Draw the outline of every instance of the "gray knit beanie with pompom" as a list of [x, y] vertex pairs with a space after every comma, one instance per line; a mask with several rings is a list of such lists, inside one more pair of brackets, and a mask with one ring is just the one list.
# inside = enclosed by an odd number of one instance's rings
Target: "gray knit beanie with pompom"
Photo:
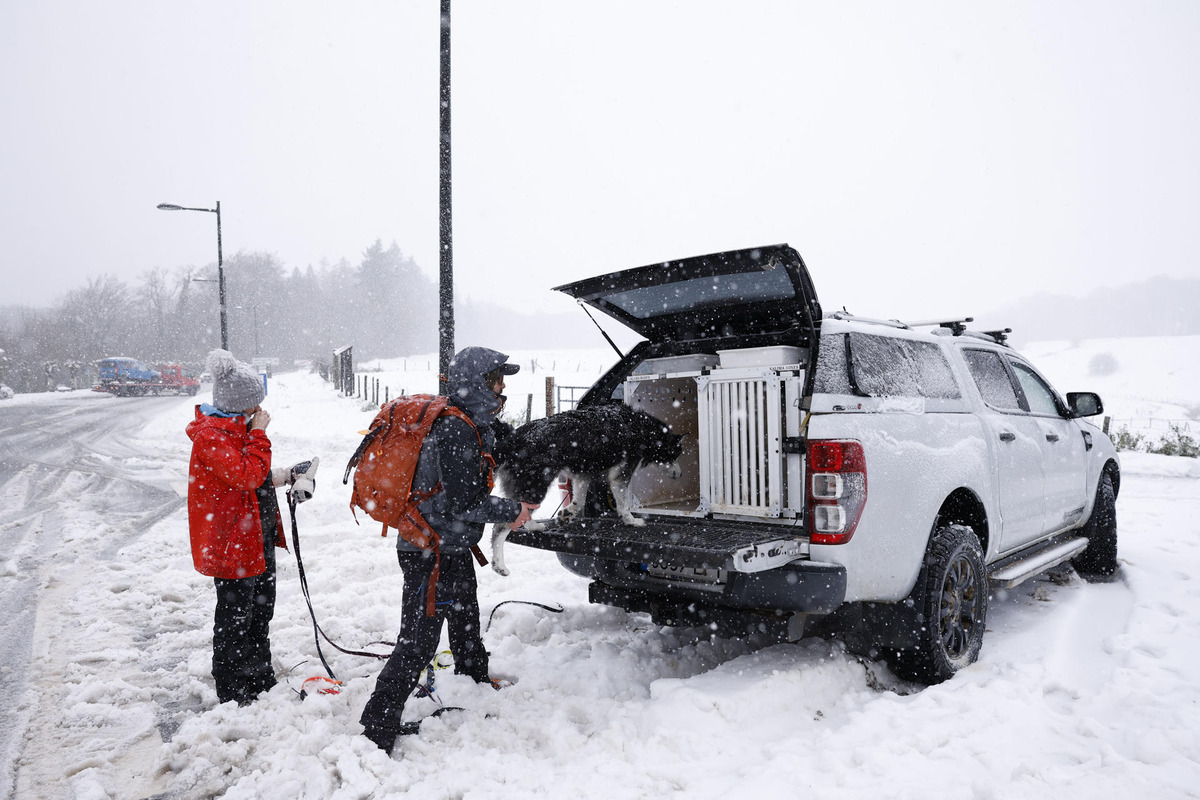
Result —
[[217, 349], [210, 352], [207, 358], [207, 370], [213, 377], [213, 404], [218, 410], [228, 413], [237, 413], [260, 405], [265, 396], [265, 389], [261, 377], [247, 364], [237, 361], [229, 351]]

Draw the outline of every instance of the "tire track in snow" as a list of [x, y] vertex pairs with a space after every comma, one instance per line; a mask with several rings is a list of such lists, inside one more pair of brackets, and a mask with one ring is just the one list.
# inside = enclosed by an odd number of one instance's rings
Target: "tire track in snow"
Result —
[[[114, 402], [66, 398], [42, 404], [5, 408], [0, 420], [0, 518], [7, 521], [0, 529], [0, 612], [4, 613], [0, 659], [0, 702], [14, 711], [11, 723], [0, 730], [0, 785], [17, 796], [71, 797], [71, 777], [88, 768], [91, 750], [86, 731], [74, 731], [66, 721], [72, 712], [63, 701], [79, 684], [79, 672], [98, 667], [122, 676], [116, 681], [137, 683], [140, 677], [115, 668], [121, 658], [138, 651], [130, 632], [114, 636], [103, 610], [84, 607], [77, 601], [100, 581], [123, 569], [120, 552], [184, 506], [184, 501], [172, 487], [186, 465], [146, 458], [146, 444], [129, 442], [147, 415], [177, 407], [179, 401], [154, 398]], [[118, 737], [120, 753], [111, 759], [123, 797], [152, 795], [157, 783], [140, 768], [121, 769], [120, 764], [145, 765], [163, 743], [154, 733], [154, 712], [134, 710], [128, 729]], [[157, 616], [144, 609], [125, 628]], [[146, 693], [134, 687], [130, 700], [140, 700]], [[94, 651], [91, 655], [78, 652], [81, 645]], [[64, 753], [63, 743], [80, 745]], [[150, 715], [149, 727], [138, 717]]]

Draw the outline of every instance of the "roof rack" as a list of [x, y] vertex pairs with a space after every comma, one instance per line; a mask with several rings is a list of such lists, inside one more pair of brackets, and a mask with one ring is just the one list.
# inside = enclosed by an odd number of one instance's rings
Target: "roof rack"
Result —
[[864, 323], [881, 325], [903, 329], [910, 329], [909, 325], [895, 319], [887, 320], [863, 317], [855, 315], [843, 309], [827, 315], [829, 318], [841, 320], [850, 320]]
[[967, 324], [974, 321], [973, 317], [963, 317], [959, 319], [943, 319], [927, 320], [905, 323], [898, 320], [884, 320], [859, 317], [843, 309], [826, 315], [827, 317], [840, 320], [849, 320], [904, 329], [911, 329], [919, 327], [931, 327], [939, 328], [933, 332], [940, 335], [965, 336], [985, 340], [1007, 346], [1007, 336], [1013, 329], [1008, 328], [986, 331], [976, 331], [966, 328]]
[[909, 327], [917, 327], [934, 326], [950, 330], [954, 336], [962, 335], [967, 330], [965, 324], [973, 321], [974, 317], [963, 317], [962, 319], [942, 320], [933, 320], [921, 321], [909, 323]]
[[954, 335], [958, 336], [962, 336], [996, 343], [1000, 345], [1007, 346], [1007, 334], [1011, 332], [1011, 328], [999, 329], [1001, 330], [985, 331], [965, 330]]
[[984, 334], [992, 337], [997, 344], [1006, 344], [1008, 336], [1012, 331], [1012, 328], [1006, 328], [990, 331], [983, 331]]

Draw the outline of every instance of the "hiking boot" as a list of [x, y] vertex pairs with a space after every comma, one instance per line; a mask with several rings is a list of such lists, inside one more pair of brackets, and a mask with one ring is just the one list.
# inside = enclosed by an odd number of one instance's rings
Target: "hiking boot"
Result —
[[370, 740], [378, 747], [390, 756], [392, 753], [396, 739], [400, 734], [398, 730], [394, 728], [366, 727], [364, 730], [363, 735]]
[[387, 727], [364, 727], [363, 735], [374, 743], [390, 756], [393, 751], [397, 737], [412, 735], [418, 733], [420, 725], [420, 720], [400, 724], [397, 728]]
[[246, 683], [245, 694], [253, 699], [264, 692], [270, 691], [278, 683], [273, 673], [266, 673], [264, 674], [256, 675], [249, 678]]

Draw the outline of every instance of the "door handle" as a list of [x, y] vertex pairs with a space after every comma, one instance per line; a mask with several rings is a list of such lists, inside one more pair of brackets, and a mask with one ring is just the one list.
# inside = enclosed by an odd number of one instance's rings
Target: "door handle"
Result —
[[1008, 442], [1014, 441], [1016, 439], [1016, 435], [1011, 432], [1006, 431], [999, 434], [999, 438], [1001, 441]]
[[1061, 438], [1057, 434], [1053, 433], [1047, 433], [1045, 437], [1047, 441], [1052, 442], [1057, 442]]

